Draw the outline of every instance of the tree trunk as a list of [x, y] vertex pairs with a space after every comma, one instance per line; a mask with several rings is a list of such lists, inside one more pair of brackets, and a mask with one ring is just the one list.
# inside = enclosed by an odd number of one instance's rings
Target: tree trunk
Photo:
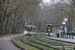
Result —
[[16, 28], [15, 24], [16, 20], [15, 22], [16, 15], [16, 11], [15, 14], [15, 15], [13, 23], [12, 34], [15, 34], [16, 32]]
[[[2, 30], [1, 23], [2, 11], [0, 6], [0, 36], [2, 34]], [[0, 3], [0, 5], [1, 5], [1, 4]]]
[[7, 16], [7, 19], [5, 24], [5, 28], [4, 31], [5, 29], [5, 34], [7, 34], [7, 27], [9, 19], [9, 16]]

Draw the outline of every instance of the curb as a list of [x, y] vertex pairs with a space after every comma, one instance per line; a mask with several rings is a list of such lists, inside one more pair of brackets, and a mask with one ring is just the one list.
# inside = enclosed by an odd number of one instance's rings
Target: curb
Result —
[[23, 48], [17, 44], [11, 39], [12, 43], [16, 46], [22, 50], [27, 50]]

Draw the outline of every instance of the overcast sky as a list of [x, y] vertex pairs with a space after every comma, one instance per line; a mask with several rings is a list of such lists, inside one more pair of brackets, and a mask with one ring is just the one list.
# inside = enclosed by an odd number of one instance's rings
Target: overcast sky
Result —
[[62, 2], [62, 3], [66, 2], [66, 3], [72, 0], [42, 0], [42, 2], [47, 3], [58, 2]]
[[42, 2], [38, 5], [42, 7], [41, 8], [42, 10], [44, 6], [51, 6], [53, 4], [57, 4], [58, 2], [65, 3], [69, 4], [71, 0], [42, 0]]

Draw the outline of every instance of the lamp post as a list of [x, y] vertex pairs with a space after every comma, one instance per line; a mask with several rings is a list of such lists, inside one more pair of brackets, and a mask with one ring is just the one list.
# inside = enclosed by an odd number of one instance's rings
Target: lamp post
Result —
[[60, 35], [62, 39], [63, 33], [63, 29], [62, 31], [63, 28], [62, 23], [63, 11], [62, 13], [63, 9], [63, 6], [59, 7], [61, 8], [61, 33], [60, 34], [62, 35]]
[[59, 7], [61, 8], [61, 27], [62, 25], [62, 21], [63, 13], [62, 15], [63, 7]]

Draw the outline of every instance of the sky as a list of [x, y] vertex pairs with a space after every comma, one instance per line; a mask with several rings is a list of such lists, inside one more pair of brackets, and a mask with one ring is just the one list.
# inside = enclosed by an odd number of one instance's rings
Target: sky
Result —
[[42, 2], [47, 3], [51, 3], [52, 1], [56, 2], [60, 2], [61, 1], [62, 2], [64, 2], [62, 1], [67, 2], [72, 0], [42, 0]]
[[51, 1], [49, 0], [42, 0], [43, 2], [48, 3]]
[[71, 2], [68, 2], [72, 0], [41, 0], [43, 1], [39, 4], [41, 7], [42, 10], [44, 6], [51, 6], [53, 4], [57, 4], [58, 2], [65, 3], [69, 4]]

